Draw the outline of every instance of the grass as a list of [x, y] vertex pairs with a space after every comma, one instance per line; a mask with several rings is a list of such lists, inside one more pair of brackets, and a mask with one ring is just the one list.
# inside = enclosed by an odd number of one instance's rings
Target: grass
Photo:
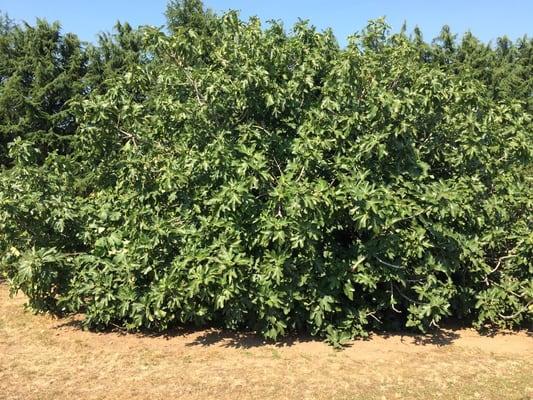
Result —
[[214, 330], [176, 333], [154, 337], [113, 333], [101, 334], [81, 331], [75, 320], [58, 320], [49, 316], [33, 315], [24, 310], [22, 295], [10, 300], [6, 286], [0, 284], [0, 399], [48, 400], [77, 398], [90, 399], [342, 399], [348, 400], [373, 399], [533, 399], [533, 338], [526, 332], [482, 337], [470, 330], [454, 330], [442, 331], [430, 336], [400, 334], [385, 336], [375, 335], [369, 340], [353, 342], [346, 350], [337, 351], [322, 342], [305, 339], [289, 340], [276, 345], [266, 344], [253, 335], [239, 335]]

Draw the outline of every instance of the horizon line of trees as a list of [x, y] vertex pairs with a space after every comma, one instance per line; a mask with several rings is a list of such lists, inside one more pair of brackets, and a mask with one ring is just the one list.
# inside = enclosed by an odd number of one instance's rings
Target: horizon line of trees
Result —
[[[123, 73], [133, 65], [149, 61], [143, 53], [143, 32], [147, 27], [134, 28], [128, 23], [117, 22], [112, 32], [100, 33], [95, 44], [80, 41], [75, 33], [62, 33], [60, 23], [38, 19], [33, 25], [26, 22], [16, 23], [0, 10], [0, 81], [1, 85], [0, 104], [0, 166], [9, 165], [8, 146], [16, 137], [34, 137], [42, 142], [43, 155], [51, 148], [66, 149], [66, 138], [76, 130], [76, 120], [68, 110], [71, 100], [94, 93], [104, 93], [107, 89], [107, 83]], [[525, 35], [514, 42], [505, 36], [497, 38], [494, 45], [481, 42], [470, 32], [466, 32], [460, 40], [446, 24], [438, 36], [428, 43], [417, 26], [408, 37], [405, 24], [397, 35], [404, 36], [419, 48], [420, 61], [434, 66], [448, 73], [467, 76], [483, 82], [491, 97], [496, 100], [515, 99], [526, 102], [528, 112], [533, 111], [533, 39]], [[217, 17], [213, 11], [205, 8], [201, 0], [170, 0], [166, 12], [168, 34], [184, 28], [192, 29], [204, 36], [209, 36], [210, 22]], [[327, 35], [333, 35], [329, 29]]]
[[200, 0], [171, 0], [166, 11], [168, 31], [119, 23], [111, 33], [100, 34], [96, 44], [86, 45], [73, 33], [62, 33], [59, 23], [14, 24], [6, 15], [0, 16], [0, 276], [8, 280], [13, 291], [23, 290], [33, 310], [85, 314], [86, 327], [163, 330], [175, 324], [213, 324], [232, 329], [252, 329], [271, 339], [303, 329], [337, 344], [371, 329], [430, 328], [446, 318], [460, 319], [477, 327], [530, 327], [533, 310], [533, 116], [533, 40], [526, 37], [513, 41], [503, 38], [491, 47], [467, 33], [460, 40], [446, 26], [432, 42], [425, 42], [419, 29], [392, 33], [384, 20], [373, 20], [341, 48], [331, 30], [320, 32], [303, 20], [288, 31], [277, 21], [264, 26], [257, 17], [243, 22], [235, 11], [219, 15], [205, 8]]

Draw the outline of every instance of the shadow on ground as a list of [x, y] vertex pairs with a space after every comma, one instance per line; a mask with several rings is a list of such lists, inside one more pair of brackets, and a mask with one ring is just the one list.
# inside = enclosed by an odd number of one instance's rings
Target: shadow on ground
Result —
[[[325, 341], [324, 340], [304, 333], [290, 335], [275, 341], [267, 340], [252, 332], [237, 332], [209, 327], [190, 327], [176, 327], [160, 332], [149, 331], [129, 332], [118, 327], [100, 331], [92, 331], [104, 335], [131, 335], [144, 338], [156, 338], [171, 339], [175, 337], [191, 337], [185, 346], [190, 347], [200, 346], [205, 347], [215, 346], [240, 349], [248, 349], [269, 346], [274, 346], [279, 348], [288, 347], [301, 343]], [[453, 344], [460, 336], [457, 332], [466, 327], [458, 325], [451, 325], [436, 329], [425, 334], [405, 331], [379, 331], [371, 332], [368, 337], [357, 338], [347, 343], [342, 347], [352, 347], [360, 341], [366, 341], [374, 338], [393, 339], [397, 338], [400, 342], [413, 344], [421, 346], [429, 345], [434, 346], [445, 346]], [[79, 318], [62, 320], [54, 327], [58, 329], [65, 329], [84, 330], [83, 321]], [[492, 337], [503, 332], [490, 330], [482, 333], [487, 336]]]
[[388, 339], [396, 337], [399, 337], [401, 342], [405, 342], [408, 340], [416, 345], [425, 346], [423, 345], [443, 346], [450, 345], [461, 336], [456, 332], [460, 329], [455, 327], [437, 329], [426, 334], [407, 332], [378, 332], [372, 334]]
[[320, 340], [309, 335], [299, 334], [301, 335], [291, 335], [276, 341], [267, 340], [254, 333], [240, 333], [221, 330], [208, 330], [203, 332], [188, 344], [186, 346], [202, 346], [206, 347], [214, 345], [225, 347], [229, 347], [241, 349], [247, 349], [265, 346], [288, 347], [292, 346], [298, 343], [302, 343], [316, 341]]

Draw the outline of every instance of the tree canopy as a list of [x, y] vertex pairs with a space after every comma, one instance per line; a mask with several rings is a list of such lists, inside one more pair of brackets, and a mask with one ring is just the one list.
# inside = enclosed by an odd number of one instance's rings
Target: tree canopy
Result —
[[458, 318], [476, 326], [514, 327], [531, 323], [533, 292], [533, 247], [532, 188], [531, 39], [501, 39], [493, 46], [482, 43], [469, 33], [459, 40], [447, 26], [432, 43], [425, 42], [419, 29], [392, 33], [384, 20], [373, 20], [342, 49], [330, 30], [319, 32], [307, 22], [299, 22], [289, 31], [275, 21], [264, 27], [256, 17], [244, 22], [235, 11], [218, 16], [193, 0], [170, 2], [166, 12], [170, 32], [118, 24], [113, 34], [102, 35], [96, 45], [84, 46], [73, 34], [61, 34], [59, 25], [43, 22], [6, 29], [0, 37], [0, 126], [2, 138], [2, 169], [0, 173], [0, 268], [14, 290], [23, 290], [34, 309], [65, 313], [84, 313], [87, 327], [163, 330], [180, 323], [211, 324], [231, 329], [251, 329], [272, 340], [293, 331], [307, 331], [337, 344], [373, 329], [428, 328], [447, 318]]

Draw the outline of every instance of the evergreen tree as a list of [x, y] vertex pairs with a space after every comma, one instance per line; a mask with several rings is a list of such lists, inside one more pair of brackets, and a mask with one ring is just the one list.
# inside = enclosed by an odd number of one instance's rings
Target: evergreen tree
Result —
[[15, 24], [13, 20], [9, 17], [7, 13], [3, 13], [0, 9], [0, 35], [5, 35], [15, 27]]
[[114, 31], [100, 34], [96, 45], [91, 45], [87, 47], [88, 65], [88, 69], [86, 79], [86, 83], [88, 91], [99, 93], [104, 93], [108, 87], [108, 82], [113, 80], [130, 70], [132, 68], [141, 64], [147, 60], [142, 58], [142, 36], [140, 31], [134, 28], [128, 23], [117, 22], [114, 27]]
[[34, 155], [36, 161], [42, 161], [48, 152], [53, 151], [66, 152], [69, 146], [68, 141], [76, 131], [76, 122], [70, 110], [69, 101], [84, 92], [83, 76], [86, 70], [86, 57], [79, 40], [75, 34], [62, 34], [58, 23], [49, 23], [43, 20], [37, 20], [36, 26], [32, 26], [26, 23], [12, 28], [2, 35], [0, 43], [0, 164], [4, 166], [11, 164], [13, 160], [8, 154], [8, 145], [17, 138], [23, 139], [35, 149]]
[[215, 18], [213, 11], [205, 8], [202, 0], [170, 0], [165, 13], [167, 20], [167, 27], [172, 32], [184, 27], [195, 30], [200, 33], [205, 33], [209, 32], [209, 25]]

